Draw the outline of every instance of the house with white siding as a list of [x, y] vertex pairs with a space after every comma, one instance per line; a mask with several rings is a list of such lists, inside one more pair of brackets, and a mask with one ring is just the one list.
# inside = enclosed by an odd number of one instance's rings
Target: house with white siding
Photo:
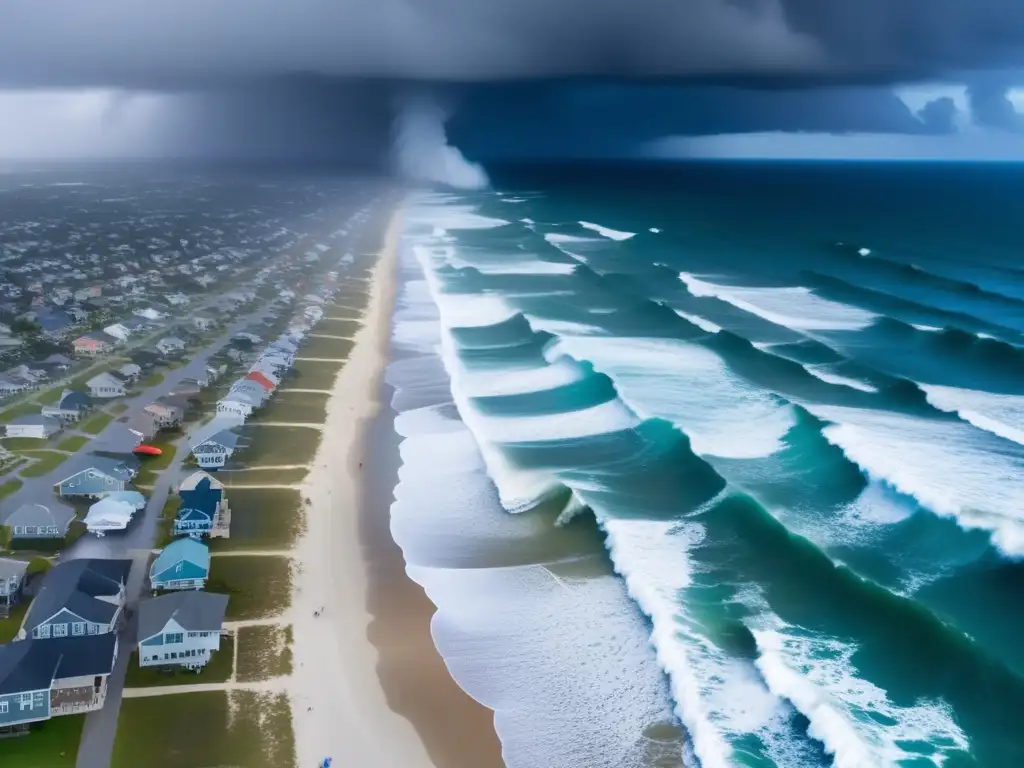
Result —
[[181, 591], [141, 601], [138, 608], [139, 667], [180, 667], [199, 672], [219, 649], [223, 632], [223, 624], [229, 596], [199, 591]]

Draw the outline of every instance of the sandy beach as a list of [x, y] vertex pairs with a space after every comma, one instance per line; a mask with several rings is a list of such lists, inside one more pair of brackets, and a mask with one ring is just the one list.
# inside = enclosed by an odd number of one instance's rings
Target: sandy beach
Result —
[[490, 711], [470, 698], [451, 679], [430, 638], [429, 623], [435, 609], [418, 586], [406, 577], [400, 551], [388, 534], [389, 499], [380, 494], [368, 499], [362, 486], [365, 462], [374, 460], [367, 452], [366, 431], [381, 409], [380, 395], [395, 291], [395, 264], [401, 226], [398, 214], [391, 221], [380, 260], [375, 267], [364, 324], [355, 337], [355, 345], [333, 388], [322, 442], [302, 493], [308, 498], [307, 529], [297, 545], [291, 617], [294, 625], [294, 670], [290, 687], [299, 768], [316, 765], [326, 756], [333, 756], [336, 765], [364, 768], [486, 768], [503, 765]]

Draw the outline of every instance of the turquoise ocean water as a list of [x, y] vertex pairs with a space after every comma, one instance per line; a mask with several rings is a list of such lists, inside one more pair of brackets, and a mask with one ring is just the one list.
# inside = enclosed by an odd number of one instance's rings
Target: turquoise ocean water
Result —
[[[434, 637], [461, 684], [494, 709], [510, 766], [950, 766], [1024, 766], [1024, 262], [1024, 170], [1011, 166], [710, 164], [654, 169], [602, 168], [498, 176], [494, 192], [420, 194], [407, 210], [391, 369], [404, 464], [392, 524], [416, 578], [439, 607]], [[601, 578], [557, 578], [591, 538], [611, 567]], [[527, 533], [547, 546], [545, 580], [531, 560], [507, 555]], [[574, 544], [552, 542], [570, 529]]]

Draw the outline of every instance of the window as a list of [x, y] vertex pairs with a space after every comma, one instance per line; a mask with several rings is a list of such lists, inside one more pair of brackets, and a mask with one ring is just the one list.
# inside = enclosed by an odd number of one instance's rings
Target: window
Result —
[[37, 527], [35, 526], [27, 526], [26, 525], [25, 530], [26, 535], [33, 535], [37, 533]]
[[51, 629], [50, 625], [40, 625], [35, 631], [36, 635], [40, 638], [49, 638], [51, 635]]
[[19, 706], [21, 711], [28, 709], [32, 709], [33, 705], [33, 693], [26, 693], [24, 694], [19, 694], [18, 699]]
[[83, 622], [74, 622], [72, 626], [72, 634], [77, 636], [86, 634], [86, 624]]
[[68, 623], [61, 623], [59, 624], [53, 624], [52, 627], [53, 637], [66, 637], [68, 634]]
[[14, 529], [14, 533], [17, 535], [24, 535], [25, 533], [25, 527], [23, 526], [15, 526]]
[[177, 644], [183, 642], [184, 638], [184, 633], [165, 633], [165, 644]]
[[89, 635], [97, 634], [98, 628], [96, 624], [89, 623], [87, 626], [87, 631]]
[[7, 714], [9, 711], [9, 703], [6, 701], [0, 701], [0, 714]]

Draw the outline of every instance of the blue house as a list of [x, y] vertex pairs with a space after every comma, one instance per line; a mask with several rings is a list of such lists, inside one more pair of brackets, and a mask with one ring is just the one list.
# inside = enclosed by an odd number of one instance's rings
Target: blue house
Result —
[[94, 454], [89, 457], [89, 462], [87, 467], [67, 477], [55, 484], [55, 490], [61, 497], [86, 497], [100, 499], [111, 493], [125, 490], [136, 472], [139, 465], [137, 458], [103, 456]]
[[223, 484], [204, 472], [196, 472], [184, 481], [179, 488], [180, 503], [173, 529], [174, 536], [189, 536], [193, 538], [200, 538], [204, 536], [227, 537], [230, 523], [230, 516]]
[[36, 639], [23, 640], [0, 645], [0, 734], [27, 730], [30, 723], [46, 720], [54, 716], [80, 713], [102, 708], [107, 690], [107, 681], [117, 659], [118, 641], [116, 634], [110, 634], [40, 640]]
[[209, 548], [203, 542], [187, 537], [175, 540], [164, 549], [152, 564], [150, 572], [151, 587], [155, 590], [198, 590], [204, 588], [209, 574], [210, 564]]
[[43, 639], [103, 634], [115, 631], [121, 618], [125, 602], [126, 586], [132, 561], [125, 559], [77, 559], [59, 563], [46, 573], [39, 590], [28, 610], [18, 634], [19, 639]]

